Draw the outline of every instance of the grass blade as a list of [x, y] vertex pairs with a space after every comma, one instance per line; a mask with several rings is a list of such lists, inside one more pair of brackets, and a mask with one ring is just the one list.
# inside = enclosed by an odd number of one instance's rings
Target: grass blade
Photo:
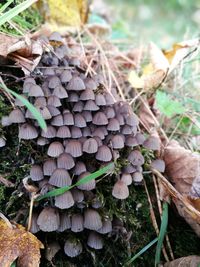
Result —
[[161, 224], [159, 236], [158, 237], [158, 241], [156, 249], [155, 260], [155, 267], [160, 263], [161, 252], [163, 243], [167, 228], [168, 222], [168, 203], [166, 202], [164, 203], [163, 204], [163, 208]]
[[45, 121], [37, 109], [27, 100], [20, 95], [18, 94], [1, 83], [0, 82], [0, 86], [3, 87], [1, 88], [11, 94], [20, 100], [27, 108], [33, 115], [38, 122], [38, 124], [39, 124], [41, 128], [45, 130], [47, 126], [46, 127], [46, 123]]
[[0, 9], [0, 13], [1, 13], [13, 2], [15, 1], [13, 0], [8, 0], [10, 1], [6, 1], [8, 2], [4, 4]]
[[10, 20], [17, 15], [28, 8], [34, 3], [38, 0], [26, 0], [26, 1], [16, 6], [5, 13], [4, 14], [0, 16], [0, 26], [1, 26], [6, 22]]
[[157, 237], [144, 247], [136, 254], [129, 260], [126, 262], [124, 266], [126, 266], [132, 263], [133, 262], [145, 252], [153, 245], [158, 241], [158, 237]]
[[71, 186], [67, 186], [60, 188], [52, 190], [44, 195], [37, 198], [36, 201], [39, 201], [46, 198], [51, 197], [57, 196], [62, 194], [68, 191], [74, 187], [79, 185], [84, 184], [90, 181], [99, 177], [104, 174], [109, 170], [113, 168], [114, 164], [115, 163], [110, 163], [105, 167], [83, 178], [79, 181], [73, 185]]

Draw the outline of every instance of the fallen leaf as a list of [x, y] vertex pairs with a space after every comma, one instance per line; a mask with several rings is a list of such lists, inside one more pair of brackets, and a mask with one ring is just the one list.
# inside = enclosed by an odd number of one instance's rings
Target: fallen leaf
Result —
[[179, 258], [170, 262], [165, 263], [163, 267], [198, 267], [200, 263], [200, 258], [199, 256], [191, 255], [191, 256]]
[[145, 83], [144, 84], [144, 80], [137, 75], [136, 71], [133, 70], [129, 73], [128, 80], [133, 87], [136, 88], [143, 88]]
[[15, 37], [11, 36], [9, 36], [5, 34], [0, 33], [0, 41], [1, 39], [0, 46], [0, 56], [6, 57], [8, 53], [10, 46], [11, 46], [17, 42], [19, 41], [19, 39]]
[[40, 249], [43, 248], [43, 244], [32, 234], [29, 232], [22, 226], [18, 224], [14, 224], [11, 229], [9, 226], [4, 220], [0, 219], [0, 267], [10, 267], [13, 262], [17, 259], [17, 267], [39, 267], [40, 261]]

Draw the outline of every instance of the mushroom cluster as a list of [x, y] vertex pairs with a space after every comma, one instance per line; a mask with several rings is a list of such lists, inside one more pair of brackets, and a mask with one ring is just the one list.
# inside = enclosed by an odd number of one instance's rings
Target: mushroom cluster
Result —
[[[41, 73], [38, 78], [29, 77], [24, 80], [22, 97], [26, 98], [36, 107], [47, 123], [47, 131], [41, 130], [30, 111], [26, 109], [21, 101], [16, 100], [16, 107], [4, 121], [8, 125], [12, 123], [19, 123], [19, 139], [28, 140], [33, 140], [43, 155], [42, 159], [36, 159], [30, 170], [30, 177], [39, 188], [42, 196], [53, 189], [71, 185], [111, 162], [119, 163], [117, 174], [112, 175], [113, 188], [110, 193], [114, 198], [122, 200], [129, 196], [129, 186], [133, 183], [142, 183], [142, 167], [144, 160], [139, 147], [145, 140], [138, 128], [139, 120], [126, 101], [116, 101], [111, 92], [107, 91], [99, 74], [91, 76], [81, 67], [79, 59], [70, 57], [70, 49], [63, 44], [61, 36], [57, 33], [53, 33], [48, 40], [56, 44], [53, 51], [45, 52], [38, 67]], [[69, 237], [65, 239], [64, 250], [67, 256], [75, 257], [83, 251], [83, 245], [77, 234], [84, 231], [87, 236], [87, 244], [90, 248], [99, 249], [103, 248], [103, 235], [107, 234], [112, 232], [112, 219], [104, 215], [102, 203], [96, 196], [97, 186], [102, 186], [104, 182], [98, 183], [94, 179], [40, 204], [34, 211], [32, 221], [31, 231], [35, 233], [39, 231], [48, 232], [69, 232]]]

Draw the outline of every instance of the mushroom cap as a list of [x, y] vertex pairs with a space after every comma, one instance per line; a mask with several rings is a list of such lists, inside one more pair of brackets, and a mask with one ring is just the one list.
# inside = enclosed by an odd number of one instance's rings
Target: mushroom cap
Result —
[[82, 146], [81, 142], [80, 142], [76, 140], [70, 140], [66, 146], [65, 151], [65, 152], [70, 154], [71, 156], [77, 158], [75, 157], [79, 157], [83, 154], [82, 150]]
[[84, 105], [82, 101], [79, 101], [76, 103], [75, 104], [72, 110], [74, 111], [72, 112], [79, 112], [79, 113], [83, 111]]
[[106, 109], [104, 111], [105, 114], [108, 119], [114, 118], [115, 117], [115, 113], [114, 108], [110, 107], [106, 107]]
[[111, 151], [109, 147], [105, 145], [103, 145], [99, 147], [96, 155], [96, 159], [100, 161], [107, 162], [111, 161], [112, 157], [112, 155]]
[[68, 111], [67, 111], [64, 113], [63, 114], [64, 125], [65, 125], [69, 126], [74, 125], [74, 118], [72, 114]]
[[84, 194], [81, 190], [77, 189], [72, 189], [71, 192], [73, 196], [74, 201], [78, 203], [82, 202], [84, 199]]
[[114, 185], [113, 187], [112, 194], [115, 198], [123, 200], [124, 199], [128, 198], [129, 194], [129, 190], [127, 186], [122, 180], [118, 180]]
[[83, 127], [82, 133], [83, 137], [91, 137], [92, 135], [91, 131], [89, 127], [85, 127], [84, 129]]
[[61, 73], [60, 78], [60, 79], [62, 83], [66, 83], [70, 81], [72, 79], [72, 75], [70, 70], [65, 70]]
[[79, 95], [78, 94], [74, 92], [71, 92], [69, 93], [68, 102], [75, 103], [79, 101]]
[[[91, 191], [91, 190], [95, 189], [96, 185], [95, 179], [93, 179], [83, 184], [78, 185], [77, 188], [83, 190], [87, 191]], [[78, 182], [79, 182], [85, 177], [91, 174], [92, 173], [85, 171], [87, 172], [85, 172], [81, 174], [80, 175], [78, 178]]]
[[61, 142], [55, 141], [51, 143], [48, 148], [47, 154], [51, 157], [57, 157], [64, 152], [64, 148], [62, 144], [60, 143]]
[[102, 249], [103, 247], [103, 240], [100, 234], [97, 233], [92, 231], [93, 232], [90, 232], [88, 237], [87, 244], [90, 247], [96, 249]]
[[34, 106], [39, 106], [37, 107], [42, 106], [46, 106], [47, 104], [46, 98], [42, 96], [41, 96], [39, 97], [38, 97], [35, 99]]
[[103, 220], [103, 222], [102, 227], [98, 230], [96, 231], [99, 232], [101, 234], [106, 234], [112, 232], [112, 224], [111, 220], [107, 219], [108, 220]]
[[128, 173], [123, 173], [121, 177], [121, 181], [123, 181], [127, 186], [132, 184], [132, 176]]
[[30, 96], [36, 97], [43, 96], [44, 96], [44, 93], [42, 89], [39, 85], [34, 84], [31, 86], [30, 87], [28, 94]]
[[46, 146], [44, 145], [49, 144], [49, 140], [48, 139], [43, 137], [39, 137], [37, 140], [37, 145], [42, 146]]
[[142, 145], [144, 143], [145, 139], [144, 135], [141, 133], [137, 133], [135, 136], [136, 139], [139, 145]]
[[52, 117], [59, 115], [60, 113], [59, 109], [57, 107], [50, 105], [47, 106], [47, 107]]
[[93, 124], [98, 125], [106, 125], [108, 124], [108, 120], [106, 116], [103, 112], [100, 111], [98, 112], [94, 115], [93, 120], [92, 119]]
[[83, 222], [83, 216], [80, 214], [73, 214], [71, 218], [71, 231], [74, 232], [79, 232], [83, 231], [84, 227]]
[[18, 108], [13, 110], [12, 110], [10, 114], [9, 115], [9, 121], [12, 123], [23, 123], [25, 122], [25, 118], [23, 112], [19, 109]]
[[56, 107], [60, 107], [62, 105], [60, 100], [57, 96], [53, 95], [50, 95], [47, 100], [47, 105], [50, 105]]
[[106, 101], [103, 95], [101, 94], [97, 94], [95, 98], [95, 102], [97, 106], [105, 106], [106, 105]]
[[46, 106], [36, 106], [37, 110], [39, 111], [41, 115], [44, 119], [44, 120], [48, 120], [52, 118], [52, 116], [50, 112]]
[[55, 116], [54, 116], [52, 120], [51, 121], [51, 125], [56, 126], [63, 126], [64, 124], [63, 116], [60, 114]]
[[139, 145], [137, 140], [136, 137], [132, 136], [129, 136], [126, 138], [125, 145], [129, 147], [133, 147]]
[[54, 127], [50, 125], [48, 125], [46, 131], [42, 130], [41, 135], [42, 137], [49, 138], [54, 138], [56, 135], [56, 131], [55, 127]]
[[69, 129], [69, 127], [64, 125], [65, 126], [60, 126], [57, 131], [56, 136], [56, 137], [61, 138], [70, 138], [71, 137], [71, 133]]
[[161, 142], [158, 136], [153, 136], [153, 135], [151, 136], [144, 141], [143, 146], [148, 149], [153, 150], [157, 150], [159, 151], [161, 147]]
[[141, 153], [140, 151], [136, 150], [133, 151], [132, 150], [128, 157], [128, 159], [131, 163], [131, 164], [135, 166], [139, 165], [140, 166], [144, 164], [144, 158]]
[[68, 94], [64, 87], [62, 85], [58, 85], [58, 87], [57, 85], [53, 91], [53, 95], [57, 96], [59, 99], [63, 99], [68, 98]]
[[59, 187], [70, 186], [72, 183], [72, 181], [69, 174], [67, 170], [59, 168], [55, 170], [52, 174], [49, 180], [49, 184]]
[[86, 89], [85, 85], [83, 81], [80, 77], [72, 77], [72, 78], [69, 82], [67, 86], [67, 89], [70, 90], [77, 91], [81, 91]]
[[72, 257], [72, 258], [77, 256], [82, 253], [83, 247], [82, 249], [82, 245], [79, 240], [67, 240], [65, 243], [64, 247], [64, 251], [67, 256]]
[[86, 122], [84, 117], [80, 114], [75, 114], [74, 117], [74, 125], [81, 128], [86, 127]]
[[83, 110], [86, 111], [95, 111], [99, 110], [99, 108], [93, 100], [87, 100], [84, 106]]
[[30, 175], [32, 180], [35, 181], [39, 181], [43, 179], [44, 177], [42, 167], [39, 165], [35, 165], [37, 164], [33, 165], [32, 166], [30, 170]]
[[92, 120], [92, 113], [90, 111], [86, 111], [86, 110], [82, 112], [82, 116], [83, 116], [86, 122], [91, 122]]
[[11, 125], [12, 123], [9, 118], [9, 116], [2, 116], [1, 120], [1, 124], [3, 127]]
[[56, 196], [55, 197], [55, 206], [61, 209], [67, 209], [73, 206], [74, 204], [74, 200], [71, 192], [69, 191], [66, 192], [60, 195]]
[[77, 161], [75, 165], [75, 167], [73, 171], [74, 175], [79, 175], [87, 171], [86, 168], [86, 166], [84, 162], [78, 161]]
[[107, 105], [113, 105], [115, 102], [114, 97], [108, 92], [104, 94], [104, 95], [106, 102]]
[[40, 213], [37, 220], [37, 223], [40, 229], [41, 230], [45, 232], [49, 232], [56, 231], [59, 227], [60, 223], [60, 219], [59, 214], [57, 210], [57, 209], [49, 207], [45, 207]]
[[93, 138], [94, 137], [98, 137], [102, 140], [105, 139], [105, 135], [103, 129], [102, 129], [100, 127], [96, 128], [92, 133]]
[[83, 144], [83, 152], [85, 152], [89, 154], [91, 154], [96, 153], [98, 149], [98, 145], [97, 141], [93, 138], [90, 138], [86, 140]]
[[111, 143], [113, 148], [116, 149], [120, 149], [124, 148], [124, 140], [122, 136], [118, 134], [119, 135], [115, 135], [111, 137]]
[[33, 126], [27, 123], [24, 123], [24, 124], [20, 126], [18, 136], [21, 140], [22, 139], [28, 140], [37, 138], [38, 134], [38, 133], [37, 129]]
[[58, 76], [52, 76], [52, 78], [51, 76], [49, 80], [48, 87], [51, 89], [53, 89], [60, 85], [61, 83], [60, 78], [59, 80]]
[[57, 160], [57, 164], [58, 168], [62, 168], [68, 170], [72, 169], [75, 165], [75, 163], [73, 157], [71, 155], [64, 152], [65, 153], [63, 153], [59, 156]]
[[101, 217], [97, 211], [93, 209], [86, 209], [84, 213], [84, 227], [91, 230], [95, 230], [95, 231], [101, 228], [102, 226], [102, 221]]
[[80, 95], [80, 100], [86, 101], [87, 100], [95, 100], [95, 96], [93, 91], [89, 89], [87, 89], [83, 91]]
[[60, 225], [58, 229], [59, 232], [62, 232], [66, 230], [71, 228], [71, 217], [65, 212], [63, 213], [61, 213], [60, 216]]
[[40, 229], [37, 223], [38, 214], [35, 212], [33, 212], [32, 217], [31, 223], [31, 227], [29, 231], [34, 234], [38, 232], [39, 230], [40, 232]]
[[86, 77], [85, 82], [86, 89], [95, 90], [97, 87], [97, 83], [91, 78], [87, 78]]
[[165, 171], [165, 162], [161, 159], [155, 159], [157, 160], [153, 160], [151, 163], [151, 167], [157, 170], [162, 173], [163, 172]]
[[49, 38], [49, 42], [50, 41], [62, 42], [62, 38], [60, 34], [61, 33], [55, 32], [51, 33], [51, 34]]
[[55, 171], [57, 167], [56, 162], [54, 159], [50, 159], [46, 160], [43, 164], [43, 172], [45, 176], [51, 176], [54, 171]]
[[125, 117], [126, 124], [130, 126], [138, 126], [139, 122], [139, 120], [137, 116], [133, 113], [129, 114]]
[[72, 126], [71, 129], [71, 137], [75, 139], [80, 138], [82, 137], [82, 133], [80, 128], [76, 126]]
[[6, 142], [4, 138], [0, 137], [0, 148], [5, 146], [6, 144]]
[[141, 183], [143, 179], [143, 177], [142, 173], [138, 172], [136, 172], [132, 174], [132, 176], [134, 183], [137, 183], [135, 184], [140, 183]]

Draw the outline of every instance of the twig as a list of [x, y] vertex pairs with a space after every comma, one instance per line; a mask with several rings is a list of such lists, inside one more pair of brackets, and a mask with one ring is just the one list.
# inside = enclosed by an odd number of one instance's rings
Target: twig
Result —
[[15, 184], [10, 181], [9, 180], [4, 178], [4, 177], [0, 175], [0, 184], [1, 182], [4, 186], [9, 187], [15, 187]]

